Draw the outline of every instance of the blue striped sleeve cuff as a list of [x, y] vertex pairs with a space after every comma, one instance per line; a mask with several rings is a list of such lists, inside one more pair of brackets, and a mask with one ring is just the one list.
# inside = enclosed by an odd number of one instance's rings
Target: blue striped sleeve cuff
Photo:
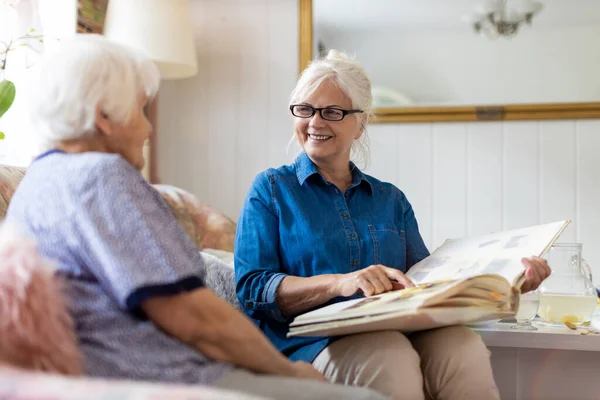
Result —
[[154, 297], [171, 296], [186, 292], [192, 291], [196, 289], [204, 287], [202, 280], [196, 276], [191, 276], [173, 283], [145, 286], [137, 289], [127, 297], [126, 302], [125, 301], [127, 309], [140, 319], [148, 319], [141, 308], [143, 302]]

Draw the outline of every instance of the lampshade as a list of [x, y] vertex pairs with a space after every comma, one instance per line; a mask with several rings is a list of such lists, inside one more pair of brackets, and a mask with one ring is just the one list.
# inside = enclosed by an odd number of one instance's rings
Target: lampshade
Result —
[[143, 51], [146, 55], [156, 63], [163, 79], [174, 79], [191, 77], [197, 73], [197, 64], [193, 28], [191, 22], [189, 0], [109, 0], [104, 29], [104, 35], [110, 39]]

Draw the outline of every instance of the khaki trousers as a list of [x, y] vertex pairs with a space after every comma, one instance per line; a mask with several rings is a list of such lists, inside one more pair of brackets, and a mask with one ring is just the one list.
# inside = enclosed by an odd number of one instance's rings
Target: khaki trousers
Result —
[[490, 360], [490, 353], [479, 336], [467, 327], [461, 326], [453, 326], [414, 333], [407, 336], [395, 331], [386, 331], [366, 333], [347, 336], [334, 342], [322, 351], [313, 362], [313, 365], [334, 383], [371, 388], [394, 399], [418, 400], [425, 399], [454, 400], [461, 399], [493, 400], [501, 399], [494, 380]]

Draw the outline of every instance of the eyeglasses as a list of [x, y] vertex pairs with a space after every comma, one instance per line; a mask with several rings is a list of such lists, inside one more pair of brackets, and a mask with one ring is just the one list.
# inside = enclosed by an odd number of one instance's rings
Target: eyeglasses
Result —
[[293, 115], [300, 118], [312, 118], [317, 110], [320, 115], [324, 120], [333, 121], [339, 121], [343, 120], [346, 115], [357, 113], [362, 113], [362, 110], [343, 110], [343, 109], [327, 107], [323, 108], [316, 108], [309, 105], [301, 104], [297, 104], [293, 105], [290, 105], [290, 110]]

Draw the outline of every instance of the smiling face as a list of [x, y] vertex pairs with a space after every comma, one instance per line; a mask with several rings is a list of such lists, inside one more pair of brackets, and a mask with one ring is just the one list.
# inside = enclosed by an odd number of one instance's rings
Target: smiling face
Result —
[[[346, 115], [342, 121], [329, 121], [322, 118], [318, 111], [310, 118], [302, 118], [294, 117], [295, 135], [300, 145], [315, 164], [348, 164], [350, 157], [350, 153], [353, 142], [361, 136], [363, 131], [363, 126], [357, 118], [361, 118], [361, 114], [354, 114]], [[326, 80], [307, 98], [300, 104], [306, 104], [316, 108], [328, 107], [349, 110], [353, 109], [351, 100], [331, 80]]]

